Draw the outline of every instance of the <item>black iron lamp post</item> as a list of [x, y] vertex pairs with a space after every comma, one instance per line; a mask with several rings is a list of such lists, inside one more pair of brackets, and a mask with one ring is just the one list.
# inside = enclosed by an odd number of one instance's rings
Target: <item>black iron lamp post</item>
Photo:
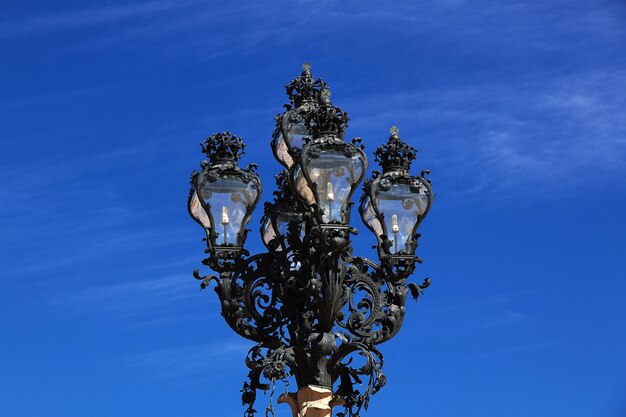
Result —
[[[433, 195], [426, 169], [417, 177], [408, 172], [417, 152], [399, 138], [397, 129], [393, 128], [388, 142], [377, 149], [375, 157], [383, 172], [375, 171], [371, 180], [366, 180], [359, 210], [363, 221], [376, 237], [380, 264], [353, 254], [350, 237], [357, 230], [350, 226], [351, 197], [365, 175], [368, 163], [359, 138], [343, 141], [348, 118], [346, 113], [332, 104], [326, 82], [312, 78], [309, 64], [305, 64], [301, 75], [286, 86], [290, 100], [285, 112], [276, 117], [277, 126], [272, 141], [273, 154], [286, 169], [276, 176], [278, 189], [274, 193], [274, 201], [265, 203], [260, 234], [268, 252], [250, 256], [244, 248], [248, 221], [261, 195], [261, 185], [253, 164], [244, 169], [237, 165], [245, 147], [242, 140], [228, 132], [213, 134], [201, 145], [208, 159], [201, 164], [203, 170], [192, 174], [188, 206], [190, 214], [205, 229], [208, 257], [202, 262], [218, 274], [205, 277], [194, 271], [203, 288], [215, 281], [222, 315], [233, 330], [256, 344], [249, 352], [246, 363], [251, 371], [242, 391], [246, 417], [254, 416], [257, 390], [273, 392], [275, 382], [295, 378], [297, 393], [284, 393], [278, 400], [291, 406], [294, 417], [330, 417], [335, 406], [345, 407], [337, 416], [356, 416], [386, 381], [382, 370], [383, 358], [376, 346], [392, 338], [402, 326], [408, 292], [416, 299], [429, 282], [428, 278], [420, 285], [406, 282], [421, 259], [415, 256], [419, 226], [432, 205]], [[271, 400], [265, 414], [273, 415]]]

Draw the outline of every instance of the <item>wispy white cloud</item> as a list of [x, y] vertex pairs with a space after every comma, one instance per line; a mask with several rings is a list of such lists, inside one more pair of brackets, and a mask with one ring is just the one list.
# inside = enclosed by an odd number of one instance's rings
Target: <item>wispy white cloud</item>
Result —
[[533, 296], [537, 291], [534, 287], [508, 292], [491, 294], [483, 296], [477, 296], [468, 301], [465, 297], [461, 302], [452, 301], [438, 307], [431, 308], [440, 324], [435, 326], [438, 332], [438, 337], [447, 337], [451, 335], [492, 334], [517, 328], [518, 329], [524, 328], [535, 322], [533, 315], [527, 311], [527, 300], [529, 296]]
[[199, 291], [199, 286], [194, 286], [194, 281], [189, 273], [156, 278], [149, 274], [137, 278], [128, 282], [119, 282], [103, 285], [90, 285], [82, 289], [72, 291], [58, 292], [50, 302], [51, 304], [69, 308], [76, 308], [83, 312], [86, 308], [96, 310], [100, 312], [106, 311], [111, 312], [132, 312], [156, 306], [165, 306], [170, 302], [187, 298]]
[[[209, 304], [216, 313], [219, 311], [218, 300], [214, 293], [201, 294], [199, 286], [190, 274], [178, 274], [159, 278], [146, 273], [140, 274], [126, 282], [115, 281], [109, 284], [103, 283], [94, 284], [91, 280], [85, 287], [74, 289], [57, 289], [50, 295], [41, 300], [37, 308], [45, 310], [50, 314], [66, 317], [78, 315], [89, 320], [99, 322], [114, 323], [117, 330], [132, 330], [148, 328], [167, 327], [183, 323], [188, 324], [208, 319], [204, 316], [193, 315], [190, 309], [190, 300], [195, 300], [203, 305]], [[130, 275], [125, 270], [124, 275]]]
[[0, 175], [4, 180], [0, 186], [0, 199], [3, 203], [0, 207], [0, 242], [10, 242], [13, 249], [23, 248], [31, 252], [37, 251], [38, 247], [54, 242], [53, 253], [46, 251], [34, 261], [26, 265], [15, 265], [15, 271], [7, 264], [2, 278], [18, 275], [22, 276], [41, 272], [50, 273], [56, 268], [75, 264], [77, 269], [91, 260], [108, 257], [130, 250], [137, 251], [175, 243], [182, 239], [180, 232], [149, 221], [151, 216], [163, 215], [163, 209], [149, 205], [138, 208], [120, 195], [119, 188], [126, 180], [121, 177], [116, 184], [110, 181], [111, 173], [139, 169], [148, 165], [147, 159], [154, 154], [154, 148], [136, 145], [86, 153], [81, 149], [59, 151], [38, 161], [37, 169], [25, 170], [12, 160], [1, 166]]
[[138, 372], [150, 378], [159, 379], [184, 379], [186, 383], [196, 383], [219, 378], [219, 371], [229, 367], [236, 361], [240, 363], [248, 349], [252, 346], [252, 342], [238, 341], [217, 341], [213, 343], [189, 346], [185, 346], [131, 354], [118, 359], [117, 363], [134, 372]]
[[55, 304], [64, 304], [87, 305], [91, 307], [112, 311], [133, 308], [133, 304], [139, 304], [147, 302], [161, 303], [164, 298], [174, 299], [181, 296], [181, 293], [189, 292], [189, 276], [176, 275], [162, 278], [145, 277], [134, 281], [103, 286], [90, 286], [83, 290], [63, 295], [59, 294], [59, 298], [54, 301]]
[[[232, 2], [171, 1], [163, 0], [113, 5], [98, 8], [65, 10], [36, 16], [12, 16], [0, 25], [0, 39], [27, 36], [40, 36], [52, 33], [91, 29], [95, 29], [97, 36], [81, 36], [67, 46], [72, 49], [115, 46], [120, 47], [142, 46], [143, 53], [152, 51], [145, 44], [158, 41], [160, 53], [171, 57], [192, 54], [197, 58], [210, 59], [228, 54], [238, 54], [248, 52], [263, 45], [294, 45], [304, 41], [312, 44], [326, 41], [318, 34], [375, 28], [392, 27], [400, 35], [428, 34], [429, 38], [466, 40], [475, 38], [488, 43], [514, 42], [518, 47], [522, 44], [558, 48], [552, 39], [543, 39], [544, 31], [536, 29], [549, 24], [553, 29], [550, 33], [559, 33], [562, 38], [581, 38], [597, 31], [602, 35], [620, 33], [619, 19], [615, 19], [619, 6], [591, 7], [549, 7], [530, 2], [508, 2], [484, 4], [477, 8], [474, 2], [458, 0], [395, 3], [391, 5], [369, 0], [337, 3], [329, 0], [320, 1]], [[498, 36], [491, 36], [495, 30]]]
[[510, 310], [506, 310], [501, 316], [483, 321], [480, 325], [482, 329], [486, 330], [503, 326], [519, 325], [529, 321], [528, 315]]
[[506, 355], [517, 355], [529, 353], [538, 351], [551, 349], [557, 345], [554, 341], [545, 341], [547, 342], [542, 342], [527, 344], [523, 344], [508, 346], [500, 348], [490, 350], [482, 351], [473, 355], [469, 355], [470, 357], [475, 358], [487, 358], [495, 356]]
[[187, 1], [152, 1], [140, 3], [129, 3], [89, 9], [67, 10], [36, 16], [21, 18], [13, 18], [5, 20], [0, 28], [0, 38], [7, 38], [32, 35], [44, 35], [48, 33], [111, 24], [117, 24], [132, 19], [146, 18], [156, 14], [166, 13], [176, 9], [187, 7], [194, 3]]
[[[622, 112], [626, 99], [626, 89], [616, 86], [626, 86], [626, 73], [618, 71], [598, 71], [589, 73], [578, 72], [563, 76], [544, 73], [531, 74], [516, 84], [491, 84], [406, 92], [386, 97], [360, 98], [353, 103], [363, 115], [353, 124], [353, 128], [367, 131], [381, 125], [399, 124], [407, 139], [428, 153], [428, 159], [444, 170], [436, 175], [446, 181], [464, 178], [454, 186], [458, 193], [503, 192], [507, 196], [518, 193], [539, 195], [556, 189], [568, 190], [580, 185], [582, 181], [592, 181], [626, 172], [626, 113]], [[411, 132], [427, 132], [416, 139], [411, 138]], [[378, 103], [385, 103], [382, 109]]]
[[466, 317], [470, 311], [473, 315], [478, 311], [483, 311], [496, 308], [504, 304], [510, 304], [516, 302], [523, 302], [527, 297], [537, 293], [539, 291], [535, 288], [526, 288], [513, 291], [499, 293], [495, 292], [491, 294], [483, 296], [476, 296], [468, 300], [464, 297], [463, 302], [451, 302], [445, 305], [441, 305], [438, 307], [432, 307], [433, 311], [444, 313], [460, 312]]
[[0, 102], [0, 108], [13, 109], [29, 106], [45, 106], [58, 103], [67, 100], [71, 100], [102, 92], [106, 90], [108, 86], [101, 85], [103, 86], [94, 86], [69, 90], [43, 92], [36, 94], [11, 98], [3, 98]]
[[436, 317], [438, 324], [433, 326], [430, 336], [432, 337], [449, 339], [451, 336], [458, 337], [474, 337], [477, 335], [490, 335], [499, 334], [515, 329], [522, 329], [534, 322], [534, 318], [525, 312], [517, 311], [510, 309], [505, 309], [483, 308], [465, 312], [464, 314], [448, 314]]
[[[158, 45], [158, 53], [169, 61], [191, 53], [205, 60], [222, 55], [252, 50], [267, 40], [278, 41], [285, 38], [279, 35], [298, 33], [294, 28], [299, 24], [290, 17], [290, 12], [295, 10], [297, 2], [287, 4], [239, 3], [220, 1], [215, 2], [162, 0], [144, 2], [113, 4], [105, 7], [82, 9], [71, 9], [34, 16], [12, 16], [0, 25], [0, 40], [29, 36], [44, 36], [50, 34], [74, 33], [80, 31], [87, 34], [64, 44], [66, 51], [82, 52], [86, 49], [113, 47], [122, 49], [140, 47], [143, 53], [155, 52], [149, 45]], [[321, 5], [314, 5], [311, 10], [319, 10]]]

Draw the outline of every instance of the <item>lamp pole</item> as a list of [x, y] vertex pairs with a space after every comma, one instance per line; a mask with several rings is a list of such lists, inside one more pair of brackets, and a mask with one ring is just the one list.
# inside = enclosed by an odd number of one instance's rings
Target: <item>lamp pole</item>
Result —
[[[255, 416], [254, 404], [259, 390], [273, 393], [275, 382], [295, 379], [298, 391], [281, 395], [277, 402], [290, 405], [294, 417], [330, 417], [335, 407], [344, 407], [337, 415], [356, 417], [387, 380], [382, 372], [383, 358], [377, 346], [398, 334], [404, 318], [406, 297], [410, 293], [414, 299], [431, 283], [427, 277], [422, 284], [406, 283], [421, 259], [415, 256], [419, 225], [430, 209], [434, 195], [425, 169], [416, 177], [409, 172], [417, 151], [401, 140], [395, 126], [387, 143], [380, 146], [373, 155], [383, 171], [374, 170], [372, 179], [365, 180], [359, 210], [363, 223], [376, 235], [379, 263], [354, 254], [349, 236], [358, 231], [350, 225], [351, 197], [365, 175], [368, 163], [360, 138], [344, 141], [348, 118], [342, 109], [332, 104], [327, 83], [313, 77], [307, 63], [301, 74], [285, 87], [290, 101], [276, 118], [276, 127], [271, 144], [274, 155], [285, 169], [276, 176], [277, 189], [273, 201], [265, 203], [260, 234], [268, 252], [251, 255], [243, 248], [249, 230], [245, 228], [261, 196], [261, 184], [254, 163], [243, 169], [238, 163], [246, 147], [240, 138], [228, 132], [214, 133], [201, 144], [207, 159], [201, 163], [201, 171], [192, 173], [188, 204], [189, 214], [205, 229], [208, 257], [201, 262], [214, 271], [214, 275], [201, 276], [197, 269], [193, 274], [204, 290], [212, 281], [221, 303], [221, 314], [234, 332], [255, 343], [245, 359], [250, 372], [241, 392], [246, 417]], [[265, 415], [274, 415], [271, 400]]]

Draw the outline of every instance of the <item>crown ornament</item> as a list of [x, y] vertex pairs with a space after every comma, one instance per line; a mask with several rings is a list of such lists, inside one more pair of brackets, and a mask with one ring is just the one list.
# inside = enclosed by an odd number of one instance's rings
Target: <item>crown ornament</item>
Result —
[[237, 162], [244, 154], [245, 146], [243, 140], [230, 132], [225, 131], [223, 132], [215, 133], [210, 136], [201, 143], [202, 151], [208, 158], [212, 165], [218, 163], [229, 161]]
[[320, 79], [315, 80], [311, 72], [311, 65], [305, 62], [302, 66], [303, 71], [301, 75], [293, 79], [290, 83], [285, 86], [287, 95], [288, 95], [291, 102], [296, 108], [306, 102], [313, 102], [317, 100], [322, 90], [326, 88], [326, 82]]
[[318, 104], [314, 111], [307, 112], [305, 115], [305, 122], [312, 134], [314, 140], [328, 136], [335, 137], [342, 140], [349, 121], [348, 114], [339, 107], [333, 105], [330, 99], [331, 94], [329, 89], [325, 86], [320, 92], [318, 99]]
[[395, 126], [390, 127], [390, 137], [387, 143], [378, 147], [374, 154], [376, 162], [378, 162], [383, 169], [383, 173], [395, 170], [400, 170], [408, 172], [414, 159], [416, 160], [417, 150], [400, 139], [399, 134], [399, 129]]

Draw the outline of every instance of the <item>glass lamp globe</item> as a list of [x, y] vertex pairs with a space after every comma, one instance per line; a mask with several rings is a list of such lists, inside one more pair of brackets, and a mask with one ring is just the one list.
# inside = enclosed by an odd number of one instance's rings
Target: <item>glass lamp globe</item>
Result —
[[364, 222], [375, 234], [381, 244], [382, 236], [386, 237], [389, 243], [384, 252], [392, 254], [406, 253], [410, 254], [415, 252], [415, 235], [417, 231], [417, 227], [426, 214], [432, 202], [432, 196], [428, 188], [418, 179], [397, 176], [389, 177], [379, 180], [375, 180], [371, 183], [368, 195], [363, 199], [360, 210]]
[[296, 166], [292, 175], [294, 188], [302, 200], [308, 205], [316, 204], [321, 222], [327, 224], [335, 223], [348, 224], [350, 216], [350, 200], [354, 191], [363, 178], [367, 167], [367, 160], [362, 150], [351, 144], [338, 139], [330, 142], [314, 141], [305, 145], [302, 152], [302, 163]]

